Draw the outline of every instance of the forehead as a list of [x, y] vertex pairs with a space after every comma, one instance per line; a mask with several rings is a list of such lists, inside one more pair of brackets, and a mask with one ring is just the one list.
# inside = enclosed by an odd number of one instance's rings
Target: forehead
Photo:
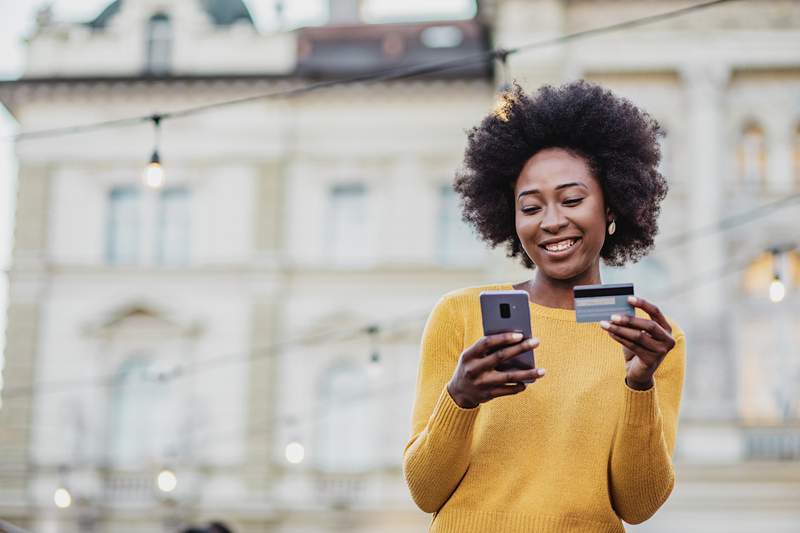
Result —
[[538, 152], [526, 162], [515, 184], [515, 191], [530, 189], [538, 189], [543, 192], [554, 189], [560, 184], [570, 181], [580, 181], [592, 190], [599, 190], [601, 186], [593, 174], [587, 162], [583, 157], [569, 152], [561, 148], [547, 148]]

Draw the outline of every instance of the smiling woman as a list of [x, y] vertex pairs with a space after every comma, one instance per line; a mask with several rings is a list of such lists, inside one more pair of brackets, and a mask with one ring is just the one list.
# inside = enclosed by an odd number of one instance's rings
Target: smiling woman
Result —
[[[558, 88], [545, 87], [532, 97], [517, 86], [506, 95], [502, 112], [488, 116], [469, 133], [464, 169], [454, 184], [464, 203], [464, 217], [490, 246], [507, 245], [508, 253], [536, 272], [531, 280], [462, 289], [444, 296], [434, 308], [423, 335], [412, 431], [404, 456], [404, 472], [412, 497], [421, 509], [434, 514], [431, 532], [624, 532], [622, 522], [639, 523], [653, 515], [670, 495], [675, 481], [672, 461], [685, 365], [685, 339], [682, 331], [653, 304], [639, 297], [628, 299], [637, 316], [612, 316], [612, 322], [576, 323], [573, 294], [574, 286], [601, 283], [600, 261], [615, 267], [640, 259], [653, 247], [660, 205], [668, 188], [659, 170], [659, 125], [640, 109], [599, 86], [578, 82]], [[479, 293], [513, 289], [528, 293], [533, 338], [510, 334], [483, 335]], [[499, 364], [533, 348], [538, 369], [504, 371]]]

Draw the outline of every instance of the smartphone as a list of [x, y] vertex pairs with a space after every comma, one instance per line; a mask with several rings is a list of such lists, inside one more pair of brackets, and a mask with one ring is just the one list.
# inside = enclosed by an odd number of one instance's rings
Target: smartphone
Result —
[[[480, 299], [484, 336], [506, 332], [521, 332], [524, 340], [531, 338], [532, 334], [529, 301], [529, 297], [526, 291], [513, 290], [509, 291], [485, 291], [480, 293]], [[500, 371], [517, 370], [528, 370], [534, 368], [534, 354], [532, 349], [510, 359], [502, 362], [495, 368]]]

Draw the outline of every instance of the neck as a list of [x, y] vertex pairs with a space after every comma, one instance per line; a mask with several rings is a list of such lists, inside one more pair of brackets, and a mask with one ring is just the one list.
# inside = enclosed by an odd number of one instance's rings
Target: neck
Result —
[[600, 284], [601, 280], [598, 261], [583, 273], [568, 279], [558, 279], [547, 276], [541, 269], [537, 269], [535, 277], [529, 281], [519, 284], [518, 289], [526, 290], [529, 294], [530, 300], [537, 304], [549, 307], [568, 309], [574, 309], [574, 299], [573, 288], [578, 285]]

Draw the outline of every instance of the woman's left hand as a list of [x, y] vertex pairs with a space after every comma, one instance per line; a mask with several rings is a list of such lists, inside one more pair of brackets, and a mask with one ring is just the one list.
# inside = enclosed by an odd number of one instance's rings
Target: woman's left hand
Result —
[[612, 322], [601, 321], [600, 325], [605, 329], [613, 339], [622, 345], [625, 359], [627, 372], [626, 381], [629, 387], [638, 390], [647, 390], [653, 386], [653, 375], [667, 354], [675, 345], [675, 341], [672, 335], [672, 328], [657, 306], [639, 297], [629, 297], [628, 301], [632, 306], [640, 308], [648, 314], [651, 319], [647, 319], [625, 315], [612, 315]]

